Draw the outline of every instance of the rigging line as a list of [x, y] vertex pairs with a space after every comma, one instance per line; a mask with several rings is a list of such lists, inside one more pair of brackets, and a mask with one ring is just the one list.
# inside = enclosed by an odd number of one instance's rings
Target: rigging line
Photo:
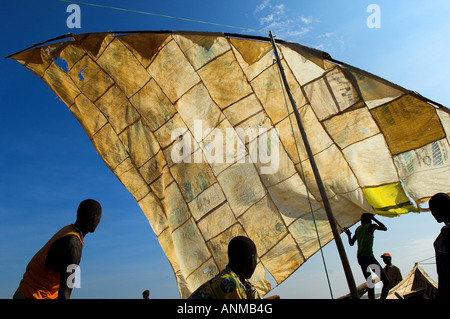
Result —
[[[284, 99], [288, 114], [296, 148], [297, 154], [299, 158], [299, 161], [303, 178], [305, 182], [305, 187], [310, 208], [313, 219], [314, 224], [317, 237], [320, 251], [325, 271], [328, 285], [330, 293], [332, 299], [334, 299], [332, 289], [325, 259], [322, 248], [322, 246], [316, 222], [315, 215], [313, 210], [310, 196], [310, 192], [306, 186], [306, 180], [301, 159], [299, 152], [297, 141], [295, 135], [291, 117], [283, 84], [281, 76], [280, 70], [277, 68], [280, 81]], [[275, 57], [274, 60], [275, 62]]]
[[418, 263], [423, 263], [421, 262], [429, 260], [436, 257], [434, 256], [427, 258], [417, 262]]
[[230, 28], [238, 29], [246, 31], [258, 32], [259, 33], [265, 33], [259, 30], [248, 28], [217, 23], [198, 20], [186, 18], [178, 17], [167, 15], [154, 13], [143, 11], [123, 8], [115, 7], [104, 5], [82, 2], [66, 0], [55, 0], [57, 1], [84, 5], [115, 10], [136, 13], [150, 15], [160, 17], [180, 20], [184, 21], [193, 22], [211, 25]]

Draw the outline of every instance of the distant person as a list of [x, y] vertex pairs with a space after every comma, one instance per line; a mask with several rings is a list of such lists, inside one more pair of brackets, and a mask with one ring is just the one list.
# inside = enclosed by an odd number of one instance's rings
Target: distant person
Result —
[[71, 265], [78, 266], [81, 260], [82, 250], [86, 233], [94, 233], [100, 221], [102, 213], [102, 207], [96, 200], [88, 199], [81, 202], [78, 207], [77, 216], [75, 223], [64, 227], [55, 234], [34, 256], [28, 264], [20, 284], [13, 297], [15, 299], [69, 299], [73, 288], [67, 282], [74, 269], [70, 273], [67, 268]]
[[142, 294], [144, 300], [145, 299], [151, 299], [149, 298], [150, 294], [150, 291], [148, 290], [144, 290]]
[[[371, 276], [370, 266], [375, 266], [376, 268], [375, 272], [381, 276], [379, 276], [383, 284], [382, 290], [380, 298], [385, 300], [390, 288], [389, 281], [381, 266], [374, 257], [373, 250], [374, 230], [386, 231], [387, 230], [386, 226], [379, 221], [371, 213], [364, 213], [361, 217], [361, 225], [357, 228], [353, 237], [351, 237], [351, 231], [346, 228], [345, 233], [347, 234], [350, 246], [353, 246], [356, 241], [358, 246], [357, 255], [357, 259], [366, 280]], [[367, 282], [368, 286], [368, 295], [369, 299], [375, 299], [374, 290], [372, 282]], [[372, 224], [372, 219], [376, 224]]]
[[190, 299], [262, 299], [254, 287], [248, 280], [254, 272], [257, 262], [257, 253], [255, 243], [250, 239], [243, 236], [234, 237], [229, 243], [228, 248], [228, 254], [229, 262], [225, 269], [213, 278], [202, 285], [188, 298]]
[[396, 266], [392, 264], [392, 256], [388, 253], [384, 253], [384, 254], [380, 256], [386, 265], [383, 269], [387, 276], [389, 280], [390, 288], [394, 287], [403, 280], [400, 269]]
[[443, 223], [445, 224], [441, 229], [440, 233], [434, 243], [437, 272], [438, 278], [438, 286], [437, 299], [450, 300], [450, 195], [443, 193], [438, 193], [433, 195], [429, 202], [429, 207], [433, 216], [438, 223]]

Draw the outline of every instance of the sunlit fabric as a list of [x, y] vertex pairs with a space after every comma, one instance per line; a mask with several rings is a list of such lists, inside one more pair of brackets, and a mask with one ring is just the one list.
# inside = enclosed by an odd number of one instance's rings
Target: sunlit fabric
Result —
[[[285, 94], [269, 40], [214, 33], [174, 32], [142, 32], [120, 34], [104, 33], [80, 34], [66, 40], [30, 49], [11, 56], [42, 79], [64, 102], [79, 121], [105, 163], [136, 199], [147, 218], [174, 270], [181, 297], [186, 297], [226, 266], [228, 241], [238, 235], [248, 236], [255, 242], [258, 253], [258, 265], [251, 281], [263, 295], [272, 289], [265, 276], [268, 271], [279, 285], [319, 249], [316, 225], [323, 245], [333, 238], [314, 176], [290, 104], [287, 110]], [[450, 118], [448, 109], [434, 104], [417, 94], [357, 68], [334, 60], [326, 53], [297, 44], [279, 41], [278, 48], [289, 85], [301, 117], [339, 229], [356, 224], [364, 211], [391, 217], [420, 210], [420, 205], [437, 192], [450, 192], [450, 149], [449, 144]]]

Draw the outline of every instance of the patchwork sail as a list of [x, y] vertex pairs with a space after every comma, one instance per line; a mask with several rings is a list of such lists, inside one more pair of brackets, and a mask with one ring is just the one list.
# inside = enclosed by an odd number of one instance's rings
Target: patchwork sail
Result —
[[[256, 243], [258, 254], [258, 266], [251, 280], [263, 295], [272, 289], [265, 276], [268, 271], [279, 285], [319, 249], [316, 226], [323, 245], [333, 238], [304, 145], [295, 123], [292, 107], [287, 101], [269, 39], [232, 34], [188, 32], [135, 32], [131, 33], [95, 33], [75, 35], [25, 50], [11, 56], [41, 78], [64, 102], [79, 121], [105, 163], [136, 199], [147, 218], [174, 270], [181, 297], [186, 297], [201, 284], [219, 272], [227, 264], [227, 243], [236, 235], [246, 235]], [[419, 205], [438, 192], [450, 193], [450, 166], [449, 151], [450, 116], [448, 109], [415, 93], [362, 70], [333, 59], [326, 53], [294, 43], [277, 41], [281, 62], [301, 117], [339, 229], [356, 224], [364, 211], [392, 217], [422, 209]]]

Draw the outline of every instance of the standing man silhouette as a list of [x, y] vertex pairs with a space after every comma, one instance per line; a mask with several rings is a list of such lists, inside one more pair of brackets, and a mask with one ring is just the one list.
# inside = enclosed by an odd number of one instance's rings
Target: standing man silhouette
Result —
[[[364, 277], [367, 279], [372, 276], [370, 268], [375, 267], [377, 272], [380, 276], [383, 286], [380, 298], [385, 300], [390, 288], [389, 281], [381, 266], [374, 257], [373, 250], [374, 232], [375, 230], [386, 231], [387, 227], [379, 221], [371, 213], [364, 213], [361, 217], [361, 225], [357, 228], [353, 237], [351, 237], [351, 231], [346, 228], [345, 233], [347, 234], [350, 246], [353, 246], [356, 241], [358, 246], [357, 255], [358, 262], [361, 267]], [[373, 282], [367, 282], [369, 288], [368, 291], [368, 295], [369, 299], [374, 299], [374, 291]], [[371, 223], [372, 219], [375, 223]]]
[[400, 269], [396, 266], [392, 264], [392, 256], [388, 253], [384, 253], [384, 254], [380, 256], [386, 265], [383, 269], [387, 276], [389, 280], [390, 285], [390, 289], [394, 287], [403, 280]]
[[434, 243], [436, 263], [438, 278], [438, 289], [437, 298], [443, 300], [450, 300], [450, 195], [443, 193], [437, 193], [429, 200], [429, 207], [433, 216], [438, 223], [443, 223], [445, 224], [441, 229], [440, 233]]
[[86, 233], [94, 233], [101, 219], [102, 211], [101, 205], [96, 201], [92, 199], [88, 199], [81, 202], [78, 207], [77, 216], [75, 223], [64, 227], [55, 234], [34, 256], [28, 264], [24, 275], [13, 297], [15, 299], [69, 299], [73, 288], [68, 282], [69, 277], [73, 273], [68, 271], [71, 265], [78, 266], [81, 260], [82, 250]]

